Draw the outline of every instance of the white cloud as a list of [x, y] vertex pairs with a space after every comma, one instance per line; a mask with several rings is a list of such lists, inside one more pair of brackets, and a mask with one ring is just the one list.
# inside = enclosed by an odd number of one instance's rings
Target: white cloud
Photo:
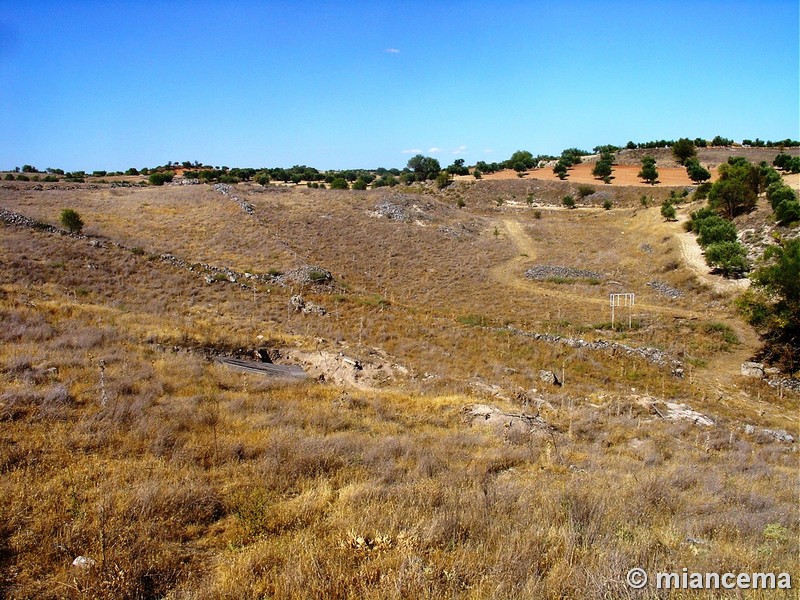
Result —
[[399, 54], [400, 52], [400, 50], [396, 48], [387, 48], [385, 51], [385, 53], [394, 54]]
[[494, 152], [494, 150], [489, 148], [485, 149], [484, 148], [484, 153], [485, 153], [489, 154]]
[[433, 148], [429, 148], [428, 152], [433, 154], [434, 153], [439, 153], [443, 151], [441, 148], [435, 147], [431, 147]]
[[452, 152], [453, 155], [461, 155], [466, 153], [467, 147], [462, 145]]
[[413, 149], [408, 149], [402, 150], [403, 155], [404, 154], [418, 154], [422, 152], [422, 150], [420, 149], [415, 148]]

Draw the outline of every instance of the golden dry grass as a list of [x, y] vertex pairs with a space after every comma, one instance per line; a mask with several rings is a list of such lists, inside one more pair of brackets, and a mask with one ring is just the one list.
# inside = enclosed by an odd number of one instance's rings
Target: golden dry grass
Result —
[[[798, 398], [737, 376], [739, 362], [755, 350], [755, 340], [724, 298], [699, 285], [680, 262], [675, 225], [661, 222], [656, 209], [568, 210], [544, 207], [539, 220], [526, 205], [524, 188], [476, 185], [439, 193], [280, 191], [238, 185], [236, 193], [255, 205], [256, 218], [206, 187], [150, 189], [0, 190], [0, 205], [55, 224], [59, 210], [69, 205], [83, 215], [87, 233], [143, 251], [0, 225], [0, 595], [13, 598], [639, 598], [624, 585], [624, 574], [635, 565], [654, 570], [798, 571], [797, 445], [776, 441], [763, 428], [798, 431]], [[234, 372], [206, 359], [205, 352], [251, 350], [260, 346], [342, 351], [365, 361], [377, 347], [412, 373], [384, 387], [359, 390], [316, 381], [293, 385]], [[338, 281], [332, 290], [204, 281], [201, 275], [158, 260], [165, 251], [182, 259], [261, 273], [309, 262], [331, 270]], [[639, 357], [536, 341], [506, 328], [662, 348], [685, 364], [683, 380]], [[511, 412], [536, 411], [554, 428], [552, 433], [485, 428], [466, 419], [464, 408], [481, 401]], [[529, 282], [522, 273], [531, 264], [563, 265], [601, 271], [601, 281]], [[633, 330], [608, 328], [607, 294], [633, 290], [641, 300]], [[715, 418], [714, 428], [665, 420], [641, 400], [677, 400]], [[288, 298], [298, 291], [329, 310], [324, 318], [287, 312]], [[413, 216], [407, 223], [371, 216], [380, 199], [389, 199]], [[660, 280], [685, 292], [677, 301], [658, 295], [646, 282]], [[551, 389], [538, 379], [540, 368], [566, 374], [565, 387]], [[96, 561], [88, 570], [70, 565], [77, 555]], [[497, 385], [508, 399], [493, 398], [487, 385]]]

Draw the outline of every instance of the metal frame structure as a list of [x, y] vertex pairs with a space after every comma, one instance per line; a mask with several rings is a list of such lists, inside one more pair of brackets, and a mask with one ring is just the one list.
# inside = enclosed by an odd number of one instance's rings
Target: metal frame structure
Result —
[[635, 304], [635, 293], [621, 293], [619, 294], [610, 294], [609, 298], [611, 310], [611, 324], [613, 329], [615, 322], [615, 307], [623, 307], [627, 306], [629, 309], [629, 327], [632, 327], [632, 308]]

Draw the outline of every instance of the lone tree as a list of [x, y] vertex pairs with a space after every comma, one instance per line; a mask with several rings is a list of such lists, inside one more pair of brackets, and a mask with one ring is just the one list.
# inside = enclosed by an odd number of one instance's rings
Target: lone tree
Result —
[[74, 209], [63, 209], [60, 215], [60, 221], [62, 225], [72, 233], [80, 234], [84, 225], [84, 223], [79, 214]]
[[694, 142], [686, 138], [681, 138], [672, 145], [672, 152], [679, 164], [686, 165], [687, 160], [695, 158], [697, 153]]
[[415, 172], [418, 181], [424, 181], [436, 178], [441, 170], [440, 162], [437, 159], [419, 154], [408, 160], [407, 166]]
[[512, 154], [512, 155], [505, 163], [506, 168], [511, 168], [519, 172], [523, 172], [534, 168], [537, 163], [531, 152], [524, 150], [518, 150]]
[[649, 156], [645, 156], [642, 160], [642, 167], [638, 175], [642, 179], [653, 186], [658, 180], [658, 172], [655, 159]]
[[613, 169], [611, 162], [604, 160], [599, 160], [595, 165], [592, 170], [592, 175], [596, 178], [601, 179], [605, 179], [606, 177], [610, 177]]
[[712, 186], [709, 192], [709, 204], [717, 211], [732, 219], [740, 213], [747, 212], [755, 207], [760, 184], [759, 168], [740, 157], [733, 157], [719, 167], [720, 178]]
[[612, 171], [613, 171], [614, 158], [614, 154], [611, 147], [604, 147], [601, 152], [599, 160], [592, 169], [592, 175], [596, 178], [601, 179], [607, 183], [610, 183]]

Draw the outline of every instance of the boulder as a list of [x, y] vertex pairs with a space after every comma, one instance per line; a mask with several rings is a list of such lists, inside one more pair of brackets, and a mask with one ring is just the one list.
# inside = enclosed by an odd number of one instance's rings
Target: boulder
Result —
[[760, 363], [747, 361], [741, 364], [741, 375], [746, 377], [757, 378], [762, 379], [765, 374], [764, 367], [763, 363]]
[[539, 375], [540, 380], [547, 383], [557, 386], [561, 386], [562, 385], [557, 376], [553, 371], [545, 370], [540, 370]]

